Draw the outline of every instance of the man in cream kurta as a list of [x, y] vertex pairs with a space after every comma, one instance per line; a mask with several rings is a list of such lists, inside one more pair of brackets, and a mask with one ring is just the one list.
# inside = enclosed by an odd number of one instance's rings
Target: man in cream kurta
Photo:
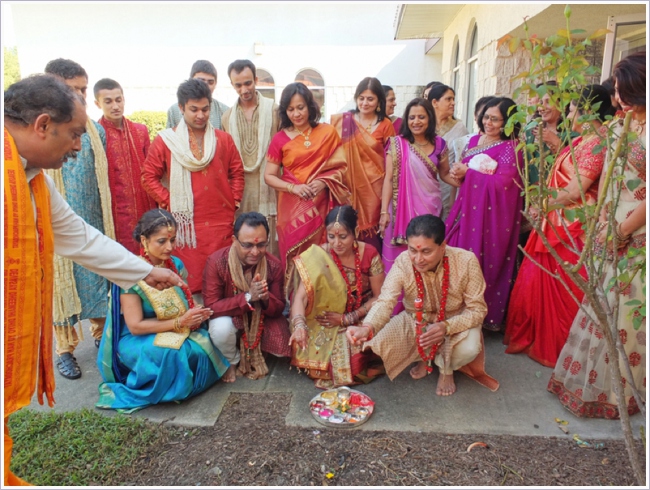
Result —
[[239, 96], [237, 103], [225, 112], [222, 118], [222, 129], [232, 136], [243, 161], [245, 176], [245, 191], [238, 213], [258, 212], [266, 218], [269, 225], [269, 242], [267, 251], [277, 257], [278, 253], [276, 228], [277, 202], [276, 192], [265, 183], [264, 178], [267, 151], [272, 138], [278, 130], [278, 106], [270, 99], [263, 96], [256, 89], [257, 80], [255, 64], [248, 60], [236, 60], [228, 66], [228, 75], [235, 90]]
[[[384, 283], [379, 297], [364, 320], [362, 327], [348, 327], [348, 339], [355, 344], [367, 340], [363, 345], [364, 350], [369, 348], [382, 358], [388, 376], [392, 380], [410, 364], [419, 361], [409, 374], [416, 379], [426, 376], [427, 367], [420, 357], [417, 347], [418, 340], [427, 353], [430, 345], [440, 343], [434, 361], [441, 371], [436, 394], [446, 396], [456, 392], [452, 372], [458, 369], [493, 391], [498, 388], [498, 382], [484, 372], [484, 358], [481, 325], [488, 309], [483, 298], [485, 284], [479, 263], [474, 254], [461, 249], [447, 246], [444, 241], [445, 226], [441, 219], [428, 214], [412, 219], [407, 228], [408, 249], [397, 257]], [[416, 271], [420, 273], [424, 285], [423, 306], [426, 332], [417, 340], [414, 301], [418, 296]], [[442, 295], [445, 260], [449, 270], [449, 284], [444, 321], [437, 321]], [[403, 303], [406, 310], [391, 318], [391, 314], [402, 291], [404, 295]]]

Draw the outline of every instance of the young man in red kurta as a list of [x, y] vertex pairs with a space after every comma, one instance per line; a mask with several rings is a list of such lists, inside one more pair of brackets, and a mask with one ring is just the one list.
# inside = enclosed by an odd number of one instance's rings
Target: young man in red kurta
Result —
[[144, 213], [157, 207], [156, 202], [147, 193], [142, 186], [141, 179], [143, 164], [151, 144], [147, 128], [144, 124], [135, 123], [124, 117], [125, 100], [122, 88], [115, 80], [105, 78], [98, 81], [94, 87], [95, 104], [104, 113], [98, 122], [106, 130], [106, 152], [111, 200], [116, 240], [134, 254], [139, 254], [139, 243], [133, 237], [133, 232], [138, 221]]
[[174, 254], [182, 260], [188, 271], [188, 284], [193, 293], [201, 292], [203, 271], [208, 255], [230, 244], [235, 213], [242, 199], [244, 188], [244, 170], [239, 153], [231, 136], [220, 130], [213, 128], [209, 121], [211, 93], [208, 85], [197, 79], [190, 79], [181, 84], [177, 92], [179, 106], [183, 118], [176, 127], [163, 130], [154, 139], [144, 164], [142, 179], [144, 188], [160, 207], [169, 210], [178, 222], [177, 247]]
[[[230, 362], [231, 366], [223, 377], [224, 382], [235, 381], [235, 369], [239, 363], [239, 373], [256, 380], [266, 375], [268, 370], [261, 352], [265, 352], [280, 357], [288, 357], [292, 354], [289, 345], [290, 334], [287, 319], [282, 315], [285, 307], [284, 286], [284, 269], [279, 259], [267, 252], [269, 241], [269, 227], [267, 219], [261, 213], [249, 212], [239, 216], [234, 225], [232, 244], [212, 254], [207, 261], [203, 277], [204, 305], [214, 311], [209, 326], [211, 340]], [[238, 336], [240, 345], [237, 349]]]

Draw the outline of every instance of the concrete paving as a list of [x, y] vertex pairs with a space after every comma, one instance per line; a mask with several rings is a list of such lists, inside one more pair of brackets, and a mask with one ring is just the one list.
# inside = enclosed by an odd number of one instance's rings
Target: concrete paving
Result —
[[[421, 380], [414, 381], [406, 371], [392, 382], [384, 375], [369, 384], [354, 387], [368, 394], [375, 402], [375, 411], [370, 421], [354, 430], [416, 431], [451, 434], [503, 434], [525, 436], [551, 436], [569, 438], [578, 433], [582, 439], [622, 439], [620, 422], [616, 420], [584, 419], [575, 417], [560, 404], [556, 397], [546, 391], [546, 386], [552, 370], [541, 366], [524, 355], [505, 355], [501, 334], [486, 333], [486, 371], [500, 381], [499, 391], [492, 392], [462, 374], [456, 373], [457, 392], [451, 397], [436, 397], [437, 371]], [[289, 367], [288, 359], [271, 358], [269, 365], [270, 373], [265, 379], [254, 381], [241, 377], [231, 384], [219, 382], [202, 394], [180, 404], [168, 403], [146, 408], [132, 415], [153, 421], [190, 426], [210, 426], [214, 425], [230, 393], [269, 392], [283, 392], [292, 394], [291, 404], [285, 420], [288, 425], [318, 429], [324, 428], [312, 418], [308, 408], [309, 400], [320, 392], [306, 376]], [[97, 350], [88, 333], [80, 344], [75, 353], [84, 375], [78, 380], [67, 380], [56, 372], [55, 411], [59, 412], [93, 408], [98, 396], [97, 386], [102, 381], [96, 365]], [[555, 417], [568, 421], [569, 434], [565, 435], [554, 421]], [[632, 418], [635, 433], [645, 421], [638, 414]], [[40, 406], [35, 397], [29, 408], [37, 410], [53, 410], [46, 406]], [[115, 415], [113, 410], [99, 410], [106, 415]]]

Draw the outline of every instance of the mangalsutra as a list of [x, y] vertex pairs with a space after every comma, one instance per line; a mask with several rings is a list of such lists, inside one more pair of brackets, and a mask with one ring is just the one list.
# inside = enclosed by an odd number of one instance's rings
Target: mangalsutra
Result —
[[295, 131], [299, 133], [299, 135], [303, 136], [305, 140], [304, 145], [307, 149], [308, 148], [313, 144], [309, 141], [309, 137], [311, 133], [313, 128], [311, 126], [309, 129], [307, 133], [306, 134], [304, 133], [296, 127], [294, 126]]
[[414, 141], [414, 144], [421, 148], [423, 148], [429, 145], [429, 143], [428, 141], [423, 144], [419, 143], [416, 141]]

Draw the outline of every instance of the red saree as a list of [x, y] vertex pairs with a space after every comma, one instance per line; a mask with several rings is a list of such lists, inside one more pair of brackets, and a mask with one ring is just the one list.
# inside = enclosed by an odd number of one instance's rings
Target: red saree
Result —
[[340, 139], [333, 126], [321, 122], [312, 131], [309, 139], [312, 144], [308, 148], [304, 146], [304, 138], [299, 136], [291, 140], [284, 131], [280, 131], [273, 137], [267, 155], [268, 161], [282, 166], [282, 180], [288, 183], [299, 184], [308, 184], [319, 178], [327, 187], [313, 199], [304, 200], [297, 196], [288, 192], [278, 192], [277, 232], [280, 256], [285, 272], [285, 288], [289, 287], [294, 267], [293, 258], [314, 244], [320, 244], [323, 240], [325, 228], [324, 223], [327, 213], [335, 206], [348, 203], [350, 193], [343, 183], [343, 175], [347, 168], [344, 152], [340, 144]]
[[[567, 338], [572, 323], [580, 307], [567, 292], [562, 283], [550, 276], [529, 259], [524, 258], [511, 295], [507, 317], [504, 344], [508, 345], [506, 353], [525, 353], [534, 360], [547, 367], [554, 367]], [[578, 257], [564, 246], [562, 242], [572, 243], [562, 225], [564, 220], [568, 231], [580, 248], [583, 244], [583, 230], [579, 221], [568, 222], [562, 208], [550, 214], [542, 226], [546, 237], [562, 260], [575, 264]], [[603, 165], [605, 149], [596, 155], [592, 155], [592, 149], [601, 141], [598, 136], [587, 138], [578, 137], [572, 143], [580, 175], [594, 181], [585, 194], [588, 203], [593, 203], [597, 197], [598, 181]], [[545, 268], [560, 275], [578, 300], [582, 300], [583, 293], [564, 272], [546, 248], [538, 234], [533, 231], [525, 247], [526, 252]], [[559, 154], [548, 182], [549, 188], [564, 189], [576, 175], [569, 146]], [[567, 204], [564, 209], [576, 208], [583, 203]], [[584, 267], [580, 273], [586, 278]]]
[[[348, 167], [347, 171], [343, 176], [343, 183], [351, 192], [351, 204], [358, 214], [359, 239], [365, 240], [377, 236], [381, 207], [382, 189], [385, 171], [384, 147], [389, 138], [395, 134], [391, 121], [386, 117], [380, 122], [374, 132], [370, 133], [355, 120], [353, 112], [332, 115], [331, 122], [336, 129], [341, 139]], [[376, 239], [375, 247], [381, 243]]]

